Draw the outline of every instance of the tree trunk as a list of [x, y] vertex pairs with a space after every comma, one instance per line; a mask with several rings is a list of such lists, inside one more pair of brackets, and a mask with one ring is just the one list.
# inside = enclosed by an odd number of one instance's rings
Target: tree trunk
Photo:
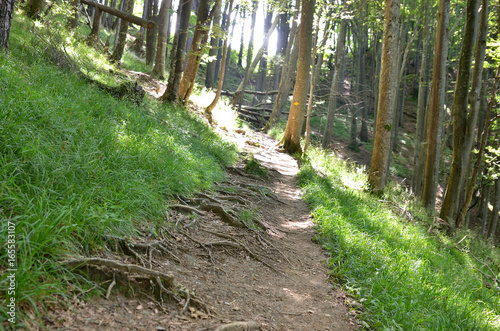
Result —
[[93, 47], [99, 46], [101, 42], [100, 35], [101, 21], [103, 12], [98, 8], [96, 6], [95, 10], [95, 14], [94, 17], [92, 30], [91, 33], [88, 38], [87, 43], [90, 46], [95, 46]]
[[[247, 50], [246, 65], [246, 75], [250, 69], [253, 59], [254, 38], [255, 26], [256, 22], [257, 10], [259, 5], [259, 1], [255, 0], [253, 0], [252, 3], [252, 11], [251, 20], [250, 35], [249, 42]], [[267, 41], [264, 43], [267, 44]]]
[[400, 4], [400, 0], [385, 0], [385, 6], [384, 29], [382, 52], [379, 93], [379, 100], [374, 143], [373, 151], [368, 180], [371, 192], [378, 194], [382, 192], [385, 187], [388, 175], [387, 172], [391, 148], [391, 129], [393, 122], [394, 109], [397, 90], [397, 65], [398, 47]]
[[[219, 80], [215, 97], [211, 104], [204, 110], [211, 125], [213, 123], [212, 114], [213, 110], [217, 104], [220, 98], [223, 86], [225, 73], [225, 67], [228, 47], [228, 43], [229, 36], [226, 31], [223, 48], [222, 55], [221, 65], [220, 69]], [[229, 0], [229, 6], [228, 13], [225, 26], [227, 30], [229, 30], [230, 22], [230, 17], [232, 13], [233, 4], [233, 0]]]
[[151, 4], [151, 8], [148, 8], [148, 19], [156, 22], [153, 28], [147, 30], [146, 35], [146, 65], [152, 65], [154, 61], [157, 47], [156, 47], [158, 32], [158, 0], [150, 0]]
[[216, 33], [212, 33], [210, 44], [209, 57], [210, 61], [207, 65], [206, 70], [205, 81], [205, 85], [208, 89], [214, 87], [215, 78], [216, 74], [216, 65], [217, 63], [216, 58], [218, 54], [219, 46], [218, 48], [220, 38], [216, 34], [217, 28], [215, 27], [220, 27], [221, 15], [222, 14], [221, 10], [222, 6], [221, 5], [221, 1], [216, 1], [215, 8], [214, 18], [212, 24], [213, 24], [212, 31], [216, 32]]
[[123, 19], [131, 23], [144, 27], [148, 29], [153, 27], [155, 23], [152, 21], [143, 19], [139, 17], [132, 15], [132, 9], [129, 13], [122, 5], [120, 11], [114, 8], [100, 4], [91, 0], [82, 0], [80, 2], [100, 9], [101, 11], [106, 12]]
[[439, 147], [441, 144], [440, 132], [442, 124], [442, 111], [444, 104], [446, 86], [446, 62], [448, 50], [448, 36], [450, 0], [440, 0], [438, 12], [438, 22], [436, 34], [436, 41], [434, 54], [433, 75], [431, 91], [431, 98], [428, 135], [427, 142], [427, 150], [422, 197], [423, 204], [428, 208], [433, 210], [435, 206], [439, 164]]
[[464, 172], [468, 167], [464, 162], [464, 156], [466, 152], [464, 149], [466, 130], [468, 106], [468, 96], [473, 53], [476, 36], [478, 11], [480, 0], [467, 0], [467, 12], [462, 45], [454, 94], [453, 111], [453, 155], [449, 178], [440, 214], [440, 218], [446, 221], [450, 226], [450, 230], [454, 230], [456, 226], [455, 220], [462, 190], [461, 183], [461, 179], [463, 168]]
[[[111, 62], [120, 62], [124, 52], [126, 40], [128, 29], [129, 24], [123, 22], [120, 25], [118, 41], [112, 54], [110, 58]], [[134, 0], [126, 0], [125, 8], [126, 13], [132, 14], [134, 6]], [[84, 2], [84, 0], [81, 1]]]
[[290, 112], [284, 136], [282, 140], [285, 151], [290, 154], [303, 152], [300, 144], [301, 132], [306, 108], [307, 92], [311, 60], [312, 36], [312, 32], [314, 17], [315, 0], [302, 0], [302, 5], [301, 22], [299, 34], [299, 55], [295, 85]]
[[[279, 20], [279, 16], [276, 16], [268, 32], [263, 39], [263, 43], [261, 47], [249, 67], [247, 68], [246, 73], [244, 78], [238, 87], [230, 103], [234, 106], [238, 103], [243, 94], [243, 92], [247, 84], [257, 65], [262, 57], [264, 53], [265, 47]], [[280, 0], [280, 11], [285, 2], [284, 0]]]
[[245, 7], [242, 7], [242, 9], [240, 12], [240, 17], [242, 21], [241, 27], [240, 42], [240, 49], [238, 55], [238, 60], [237, 64], [239, 67], [243, 67], [243, 63], [244, 43], [245, 28], [246, 18], [246, 12]]
[[186, 68], [184, 72], [180, 86], [179, 98], [184, 105], [188, 101], [194, 87], [196, 77], [197, 73], [207, 40], [207, 36], [210, 31], [210, 26], [207, 27], [207, 22], [209, 14], [209, 0], [201, 0], [199, 6], [197, 16], [197, 23], [187, 62]]
[[322, 146], [325, 150], [330, 143], [337, 106], [338, 99], [342, 92], [342, 71], [344, 59], [345, 47], [345, 42], [347, 31], [347, 19], [342, 18], [336, 46], [334, 73], [329, 97], [327, 120], [323, 136]]
[[179, 21], [179, 25], [176, 51], [175, 56], [173, 56], [171, 60], [173, 68], [169, 73], [168, 83], [167, 88], [161, 98], [164, 101], [177, 102], [179, 97], [179, 92], [183, 69], [185, 54], [185, 50], [187, 42], [189, 23], [191, 12], [192, 0], [187, 0], [183, 2], [181, 0], [178, 7], [181, 7]]
[[78, 0], [73, 0], [71, 3], [71, 14], [68, 18], [67, 21], [67, 25], [68, 29], [72, 30], [77, 28], [78, 27], [79, 19], [80, 16], [79, 11], [80, 1]]
[[418, 197], [420, 192], [417, 193], [417, 187], [419, 187], [422, 180], [421, 176], [416, 175], [421, 172], [419, 166], [419, 159], [423, 135], [424, 133], [425, 105], [427, 90], [426, 69], [427, 71], [427, 60], [429, 45], [429, 22], [430, 0], [426, 0], [424, 4], [425, 19], [424, 22], [422, 44], [422, 58], [419, 76], [419, 84], [417, 104], [417, 118], [414, 151], [414, 165], [413, 167], [414, 171], [412, 181], [413, 192], [414, 191]]
[[[264, 53], [262, 57], [260, 62], [255, 90], [258, 91], [264, 91], [266, 87], [267, 69], [268, 63], [267, 58], [267, 54], [269, 46], [269, 40], [265, 46]], [[273, 12], [269, 6], [264, 22], [264, 33], [267, 34], [272, 23]], [[257, 101], [259, 102], [261, 98], [257, 97]]]
[[267, 131], [276, 124], [281, 114], [282, 109], [287, 99], [292, 86], [295, 70], [298, 58], [298, 42], [295, 42], [298, 29], [298, 16], [300, 8], [300, 0], [296, 0], [295, 9], [293, 16], [292, 26], [286, 48], [281, 75], [277, 96], [273, 104], [273, 109], [268, 122], [262, 131]]
[[14, 0], [0, 0], [0, 51], [4, 50], [7, 51], [9, 47], [9, 40], [11, 25], [14, 9]]
[[494, 188], [494, 202], [491, 220], [490, 222], [490, 226], [488, 230], [487, 238], [490, 238], [495, 236], [499, 216], [500, 208], [500, 180], [498, 177], [495, 181]]
[[166, 79], [165, 74], [166, 52], [168, 37], [167, 33], [170, 19], [169, 11], [171, 0], [162, 0], [161, 7], [159, 14], [158, 21], [159, 25], [158, 30], [158, 43], [156, 51], [156, 58], [154, 67], [152, 71], [152, 76], [156, 77], [162, 80]]

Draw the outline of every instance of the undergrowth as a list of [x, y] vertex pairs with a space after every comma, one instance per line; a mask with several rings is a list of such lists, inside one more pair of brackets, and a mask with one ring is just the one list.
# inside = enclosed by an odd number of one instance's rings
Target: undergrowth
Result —
[[[162, 104], [149, 99], [139, 106], [115, 99], [71, 72], [47, 63], [48, 55], [40, 51], [33, 36], [33, 23], [17, 15], [11, 29], [10, 54], [0, 53], [0, 219], [0, 242], [7, 243], [9, 222], [15, 223], [16, 259], [17, 265], [15, 298], [18, 320], [34, 315], [41, 304], [54, 301], [54, 296], [78, 293], [88, 285], [58, 262], [70, 256], [82, 256], [98, 254], [102, 248], [102, 238], [106, 235], [132, 236], [142, 227], [163, 223], [167, 216], [168, 201], [174, 194], [184, 194], [210, 187], [213, 182], [224, 178], [224, 166], [231, 164], [236, 158], [235, 148], [215, 134], [200, 120], [181, 107]], [[68, 49], [73, 50], [74, 55], [93, 63], [107, 61], [102, 58], [93, 59], [94, 51], [87, 49], [68, 35]], [[7, 249], [1, 249], [0, 288], [7, 288]], [[6, 321], [7, 306], [0, 304], [0, 316]], [[7, 292], [1, 291], [0, 300], [5, 303]]]
[[359, 315], [361, 319], [375, 329], [388, 330], [498, 330], [500, 326], [500, 297], [498, 288], [488, 288], [488, 281], [478, 270], [488, 274], [490, 270], [472, 256], [487, 264], [497, 273], [500, 262], [500, 255], [497, 249], [470, 234], [456, 245], [463, 236], [451, 238], [431, 229], [432, 219], [413, 202], [405, 190], [395, 185], [391, 186], [384, 197], [375, 197], [364, 191], [366, 180], [363, 170], [339, 160], [313, 148], [310, 153], [310, 163], [301, 168], [299, 175], [300, 186], [304, 189], [306, 202], [312, 207], [318, 235], [317, 239], [330, 254], [328, 265], [332, 279], [341, 284], [363, 307]]

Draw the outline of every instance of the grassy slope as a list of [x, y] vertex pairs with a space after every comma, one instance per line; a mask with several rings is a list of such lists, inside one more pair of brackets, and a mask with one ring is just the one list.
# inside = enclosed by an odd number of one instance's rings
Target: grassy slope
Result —
[[[376, 329], [397, 330], [498, 330], [500, 326], [500, 298], [498, 290], [485, 287], [486, 281], [476, 269], [489, 273], [488, 269], [468, 254], [452, 248], [461, 237], [451, 239], [436, 231], [427, 232], [432, 221], [421, 209], [408, 202], [407, 193], [399, 187], [390, 188], [384, 197], [378, 198], [363, 191], [367, 181], [363, 172], [317, 150], [311, 153], [313, 166], [304, 166], [299, 175], [300, 183], [304, 190], [306, 200], [312, 208], [318, 231], [318, 240], [330, 254], [329, 266], [332, 278], [343, 283], [345, 288], [366, 307], [360, 317]], [[467, 249], [494, 268], [500, 266], [500, 256], [497, 249], [470, 236], [458, 245]], [[411, 212], [416, 222], [409, 222], [402, 213], [403, 205]], [[315, 169], [320, 169], [326, 176], [318, 176]]]
[[[32, 24], [17, 16], [11, 33], [10, 54], [0, 54], [0, 219], [0, 242], [7, 243], [7, 220], [14, 222], [16, 226], [17, 259], [16, 296], [18, 306], [35, 306], [35, 302], [42, 302], [56, 293], [64, 293], [74, 276], [67, 272], [56, 262], [68, 255], [93, 255], [100, 251], [102, 235], [132, 235], [139, 229], [149, 228], [154, 234], [155, 224], [165, 220], [167, 200], [175, 194], [188, 194], [193, 191], [209, 187], [211, 183], [224, 177], [223, 166], [231, 163], [236, 156], [234, 147], [224, 142], [203, 123], [183, 109], [147, 100], [143, 106], [137, 107], [127, 102], [114, 99], [75, 75], [47, 63], [47, 55], [40, 51], [40, 46], [32, 37]], [[104, 59], [76, 42], [67, 48], [92, 63], [105, 63]], [[6, 250], [1, 249], [0, 260], [7, 261]], [[6, 289], [6, 278], [1, 276], [1, 287]], [[0, 311], [3, 318], [6, 306], [1, 304]], [[4, 302], [6, 292], [1, 291], [0, 301]], [[1, 265], [0, 272], [5, 273], [5, 264]]]

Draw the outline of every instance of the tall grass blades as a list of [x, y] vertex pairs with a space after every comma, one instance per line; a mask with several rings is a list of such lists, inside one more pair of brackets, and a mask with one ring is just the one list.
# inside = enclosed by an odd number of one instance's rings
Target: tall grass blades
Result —
[[[500, 296], [498, 291], [486, 288], [481, 275], [476, 269], [485, 268], [469, 255], [453, 248], [454, 241], [436, 232], [427, 233], [431, 220], [426, 220], [423, 212], [417, 216], [423, 224], [415, 224], [401, 216], [400, 209], [389, 208], [395, 202], [403, 206], [404, 190], [396, 187], [381, 199], [364, 192], [365, 180], [363, 172], [321, 152], [311, 152], [311, 164], [302, 168], [299, 175], [301, 185], [305, 192], [305, 198], [312, 207], [318, 233], [318, 239], [330, 254], [329, 266], [332, 278], [340, 282], [364, 307], [360, 317], [376, 329], [387, 330], [496, 330], [500, 327]], [[491, 263], [498, 262], [498, 251], [490, 246], [488, 250], [471, 240], [460, 245], [466, 245], [474, 254]], [[322, 177], [317, 175], [316, 169], [328, 175]], [[419, 212], [416, 207], [412, 207], [415, 214]]]
[[[68, 280], [77, 277], [63, 270], [58, 261], [70, 255], [84, 255], [98, 252], [103, 234], [131, 235], [146, 222], [150, 223], [165, 222], [167, 202], [174, 194], [185, 194], [208, 187], [214, 182], [224, 177], [223, 167], [236, 159], [236, 148], [222, 140], [203, 123], [180, 107], [163, 105], [149, 99], [140, 107], [115, 99], [73, 74], [47, 64], [41, 54], [29, 53], [37, 47], [31, 43], [28, 24], [18, 20], [17, 24], [12, 24], [11, 54], [0, 53], [0, 219], [0, 243], [7, 243], [7, 222], [15, 222], [18, 273], [16, 279], [18, 309], [29, 306], [34, 309], [50, 295], [67, 293]], [[0, 256], [1, 287], [5, 289], [7, 252], [2, 245]], [[0, 310], [3, 319], [7, 311], [2, 303]], [[1, 291], [0, 300], [4, 301], [6, 293]], [[90, 51], [78, 56], [89, 56]]]

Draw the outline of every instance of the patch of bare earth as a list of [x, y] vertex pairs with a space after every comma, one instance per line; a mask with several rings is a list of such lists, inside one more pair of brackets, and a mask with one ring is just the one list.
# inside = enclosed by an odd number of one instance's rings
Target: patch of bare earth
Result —
[[268, 169], [268, 177], [258, 177], [244, 171], [244, 161], [228, 169], [227, 180], [216, 184], [212, 190], [189, 197], [180, 197], [170, 205], [170, 214], [165, 223], [154, 230], [145, 228], [138, 238], [108, 237], [108, 248], [99, 256], [66, 261], [95, 282], [101, 290], [100, 294], [85, 302], [75, 297], [66, 307], [52, 306], [43, 318], [45, 328], [71, 330], [205, 330], [358, 330], [354, 308], [346, 306], [346, 296], [329, 282], [325, 265], [327, 257], [320, 247], [311, 240], [314, 234], [313, 225], [308, 208], [302, 200], [295, 176], [298, 170], [296, 160], [277, 150], [275, 141], [260, 133], [239, 131], [225, 134], [240, 146], [244, 153], [250, 154]]

